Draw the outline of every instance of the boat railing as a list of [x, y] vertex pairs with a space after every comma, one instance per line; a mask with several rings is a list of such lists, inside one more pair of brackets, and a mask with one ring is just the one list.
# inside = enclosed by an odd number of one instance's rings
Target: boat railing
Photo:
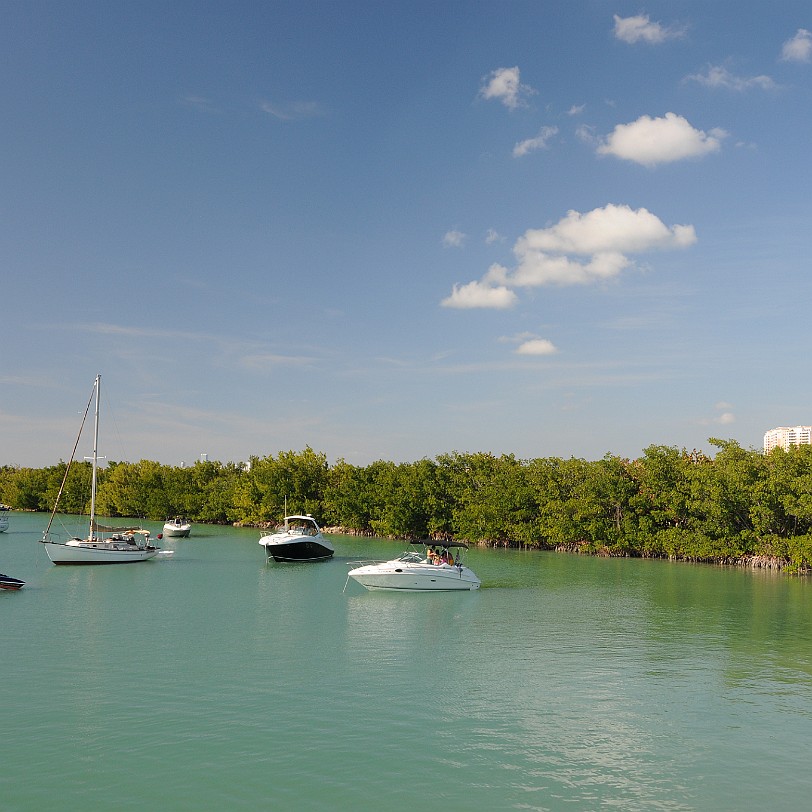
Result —
[[363, 566], [370, 566], [382, 564], [388, 561], [385, 559], [372, 560], [366, 559], [368, 560], [363, 560], [351, 561], [347, 562], [348, 566], [355, 568]]

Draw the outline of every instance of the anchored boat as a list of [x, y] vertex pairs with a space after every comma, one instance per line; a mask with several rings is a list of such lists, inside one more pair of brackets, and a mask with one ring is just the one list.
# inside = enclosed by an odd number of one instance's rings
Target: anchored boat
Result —
[[[96, 500], [98, 453], [100, 376], [97, 374], [91, 396], [87, 405], [77, 438], [60, 487], [50, 519], [41, 540], [51, 561], [55, 564], [97, 564], [128, 563], [148, 560], [159, 554], [160, 548], [151, 544], [149, 532], [138, 527], [118, 527], [99, 525], [96, 520]], [[68, 476], [91, 405], [95, 400], [95, 409], [92, 468], [90, 520], [87, 538], [72, 537], [64, 541], [53, 540], [49, 535]]]
[[436, 545], [428, 541], [420, 542], [424, 549], [420, 551], [413, 546], [394, 559], [383, 562], [362, 562], [349, 572], [348, 576], [369, 590], [415, 591], [422, 592], [472, 590], [480, 588], [481, 582], [474, 572], [462, 563], [461, 556], [462, 550], [467, 548], [467, 544], [460, 542], [447, 542]]
[[283, 524], [272, 533], [262, 536], [258, 542], [264, 547], [268, 561], [272, 558], [278, 562], [315, 562], [327, 560], [334, 555], [334, 545], [323, 536], [315, 519], [309, 515], [285, 515]]

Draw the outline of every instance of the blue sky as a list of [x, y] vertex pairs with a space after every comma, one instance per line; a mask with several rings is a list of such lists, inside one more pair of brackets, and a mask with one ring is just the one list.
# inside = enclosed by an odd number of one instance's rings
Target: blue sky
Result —
[[651, 443], [710, 450], [709, 436], [759, 448], [768, 428], [812, 422], [808, 374], [812, 188], [812, 7], [804, 1], [606, 2], [145, 2], [5, 2], [0, 8], [2, 181], [0, 371], [0, 464], [46, 466], [68, 456], [95, 373], [103, 379], [102, 451], [113, 459], [152, 459], [175, 465], [200, 457], [232, 461], [308, 447], [361, 466], [379, 458], [407, 462], [452, 451], [514, 453], [518, 458], [637, 456]]

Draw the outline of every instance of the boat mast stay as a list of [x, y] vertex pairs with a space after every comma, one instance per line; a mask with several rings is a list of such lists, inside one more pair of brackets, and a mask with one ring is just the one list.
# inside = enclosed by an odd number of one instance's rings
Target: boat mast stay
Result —
[[[80, 428], [73, 448], [55, 501], [54, 506], [45, 531], [43, 535], [43, 539], [47, 538], [58, 508], [59, 502], [65, 486], [76, 452], [89, 411], [95, 394], [97, 396], [99, 376], [97, 376], [96, 380], [85, 410]], [[97, 414], [98, 412], [98, 400], [97, 402]]]

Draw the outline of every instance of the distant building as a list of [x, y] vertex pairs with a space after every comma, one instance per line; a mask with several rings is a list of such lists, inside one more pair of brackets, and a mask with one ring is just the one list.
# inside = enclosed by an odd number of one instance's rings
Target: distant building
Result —
[[775, 448], [780, 447], [787, 451], [792, 446], [808, 444], [812, 444], [812, 426], [799, 426], [790, 427], [780, 427], [767, 431], [764, 436], [764, 453], [767, 454]]

